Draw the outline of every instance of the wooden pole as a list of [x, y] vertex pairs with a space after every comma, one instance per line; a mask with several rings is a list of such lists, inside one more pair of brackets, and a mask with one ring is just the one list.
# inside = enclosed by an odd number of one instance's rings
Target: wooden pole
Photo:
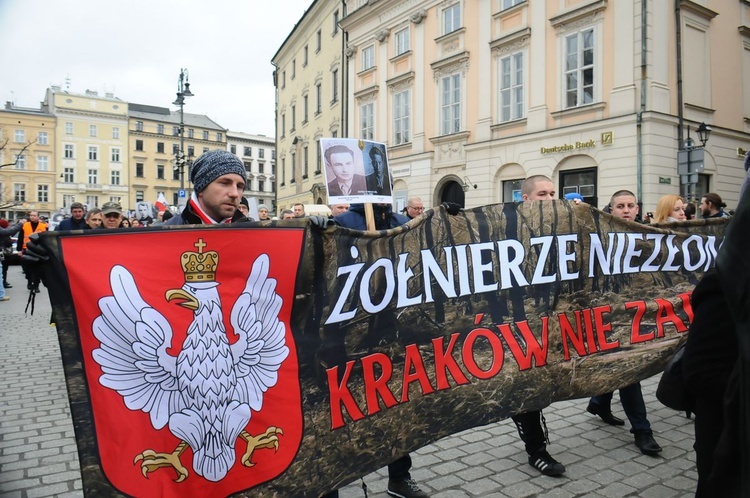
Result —
[[375, 231], [375, 223], [374, 214], [373, 210], [372, 203], [364, 203], [365, 214], [367, 229], [369, 231]]

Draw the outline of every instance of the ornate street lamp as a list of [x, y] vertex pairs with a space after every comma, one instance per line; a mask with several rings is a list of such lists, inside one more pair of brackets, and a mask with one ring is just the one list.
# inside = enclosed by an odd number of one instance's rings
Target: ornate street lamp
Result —
[[180, 183], [180, 189], [184, 190], [184, 171], [186, 163], [184, 139], [184, 105], [186, 97], [190, 97], [194, 95], [190, 90], [189, 73], [187, 69], [181, 68], [178, 83], [177, 99], [172, 104], [179, 106], [180, 112], [180, 148], [175, 161], [175, 167], [179, 169]]
[[712, 128], [706, 125], [703, 121], [698, 127], [696, 131], [699, 135], [699, 138], [702, 143], [703, 148], [708, 141]]

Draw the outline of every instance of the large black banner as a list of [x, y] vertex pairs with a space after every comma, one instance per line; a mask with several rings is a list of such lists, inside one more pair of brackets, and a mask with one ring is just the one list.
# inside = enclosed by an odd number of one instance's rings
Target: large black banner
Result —
[[53, 256], [48, 278], [61, 345], [82, 465], [84, 492], [93, 496], [124, 494], [139, 496], [319, 496], [371, 472], [409, 452], [451, 434], [564, 400], [591, 396], [631, 384], [657, 373], [685, 337], [692, 316], [689, 295], [704, 271], [713, 266], [726, 222], [708, 220], [651, 227], [620, 220], [588, 206], [549, 201], [486, 206], [451, 215], [438, 208], [400, 228], [380, 233], [365, 233], [295, 221], [207, 227], [199, 226], [45, 234], [42, 238]]

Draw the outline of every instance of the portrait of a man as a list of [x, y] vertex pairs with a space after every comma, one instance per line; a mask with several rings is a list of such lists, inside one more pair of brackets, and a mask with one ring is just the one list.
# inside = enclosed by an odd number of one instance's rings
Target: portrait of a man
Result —
[[153, 211], [152, 204], [144, 201], [136, 202], [136, 218], [140, 221], [142, 225], [147, 226], [151, 225], [153, 222]]
[[368, 189], [366, 181], [364, 176], [356, 173], [357, 167], [355, 160], [355, 154], [349, 147], [342, 145], [334, 145], [325, 150], [324, 156], [325, 161], [334, 177], [328, 184], [328, 193], [329, 197], [333, 197], [357, 195], [365, 195]]
[[371, 144], [368, 154], [369, 160], [372, 172], [368, 173], [366, 177], [367, 188], [372, 193], [378, 195], [391, 195], [390, 177], [387, 168], [386, 154], [378, 145]]

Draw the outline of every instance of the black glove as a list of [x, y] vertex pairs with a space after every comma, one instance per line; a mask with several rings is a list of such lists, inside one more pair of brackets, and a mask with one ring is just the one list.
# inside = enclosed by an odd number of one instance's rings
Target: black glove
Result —
[[324, 229], [334, 224], [333, 220], [327, 217], [320, 215], [307, 216], [310, 221], [311, 225], [315, 226], [319, 228]]
[[30, 240], [27, 244], [22, 257], [22, 261], [35, 263], [38, 262], [43, 262], [49, 260], [49, 254], [47, 250], [39, 241], [39, 233], [35, 233], [30, 236]]
[[456, 215], [462, 210], [462, 206], [456, 203], [445, 201], [440, 205], [451, 215]]

